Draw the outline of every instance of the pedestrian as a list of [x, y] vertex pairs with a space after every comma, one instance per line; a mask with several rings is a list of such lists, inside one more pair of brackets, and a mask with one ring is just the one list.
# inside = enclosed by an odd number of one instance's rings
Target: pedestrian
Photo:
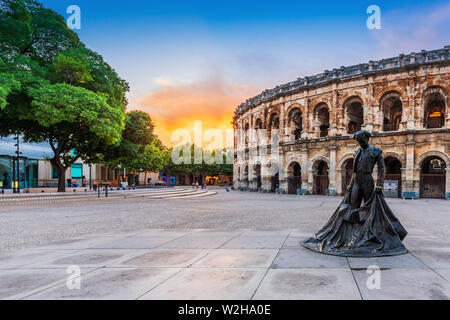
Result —
[[196, 182], [196, 189], [197, 191], [199, 187], [199, 183], [197, 182]]

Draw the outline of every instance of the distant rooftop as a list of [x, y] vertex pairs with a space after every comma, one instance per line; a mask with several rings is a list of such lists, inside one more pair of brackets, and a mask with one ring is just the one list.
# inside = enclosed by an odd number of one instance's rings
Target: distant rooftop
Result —
[[[20, 151], [22, 154], [21, 156], [31, 159], [40, 160], [44, 160], [53, 157], [53, 152], [50, 147], [48, 143], [24, 143], [21, 138], [20, 145]], [[17, 147], [15, 147], [16, 141], [12, 137], [0, 138], [0, 156], [16, 156]]]
[[446, 61], [450, 61], [450, 44], [441, 49], [430, 51], [423, 50], [418, 53], [413, 53], [406, 55], [402, 54], [396, 57], [381, 60], [347, 67], [342, 66], [341, 68], [330, 71], [327, 70], [320, 74], [313, 76], [308, 76], [301, 78], [289, 83], [278, 86], [274, 89], [266, 90], [260, 94], [248, 100], [237, 108], [234, 114], [238, 115], [259, 104], [273, 99], [286, 94], [292, 94], [298, 91], [339, 79], [342, 79], [374, 73], [381, 71], [399, 68], [404, 66], [421, 64], [433, 62]]

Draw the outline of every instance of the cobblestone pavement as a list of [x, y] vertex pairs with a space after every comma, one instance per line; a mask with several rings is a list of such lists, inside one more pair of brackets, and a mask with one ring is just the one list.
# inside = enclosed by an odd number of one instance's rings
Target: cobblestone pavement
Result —
[[[237, 192], [228, 193], [219, 191], [217, 195], [201, 198], [168, 199], [160, 200], [137, 199], [107, 200], [95, 203], [60, 202], [56, 204], [41, 203], [34, 208], [0, 208], [0, 230], [2, 247], [15, 250], [0, 253], [0, 299], [215, 299], [219, 300], [316, 299], [450, 299], [450, 207], [448, 202], [436, 200], [403, 201], [388, 199], [389, 203], [410, 233], [405, 242], [411, 253], [402, 256], [371, 259], [362, 259], [334, 257], [318, 254], [304, 248], [299, 244], [324, 224], [339, 203], [340, 198], [283, 196]], [[366, 272], [369, 266], [380, 267], [379, 289], [367, 285], [371, 275]]]

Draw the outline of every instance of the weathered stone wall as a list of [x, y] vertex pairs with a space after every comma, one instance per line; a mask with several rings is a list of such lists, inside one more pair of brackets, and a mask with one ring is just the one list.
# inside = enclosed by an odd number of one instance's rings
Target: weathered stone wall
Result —
[[[273, 162], [277, 161], [280, 191], [287, 192], [290, 172], [289, 167], [294, 161], [301, 165], [302, 182], [301, 189], [313, 194], [314, 178], [319, 160], [327, 163], [330, 194], [343, 194], [343, 174], [345, 161], [353, 158], [354, 151], [359, 147], [352, 137], [351, 126], [356, 124], [358, 129], [365, 129], [375, 134], [370, 143], [383, 149], [385, 155], [398, 159], [402, 165], [402, 191], [420, 194], [420, 175], [422, 162], [429, 156], [437, 156], [445, 162], [447, 167], [446, 192], [450, 198], [450, 114], [449, 110], [450, 76], [450, 63], [449, 46], [440, 51], [421, 53], [422, 60], [413, 57], [417, 54], [384, 60], [383, 68], [374, 69], [373, 64], [380, 66], [380, 62], [371, 62], [367, 70], [362, 72], [356, 72], [354, 67], [346, 68], [357, 74], [351, 76], [334, 78], [326, 81], [300, 86], [295, 90], [285, 91], [293, 85], [274, 89], [248, 101], [237, 109], [234, 121], [235, 130], [256, 129], [260, 121], [263, 129], [270, 130], [271, 119], [279, 116], [279, 157], [270, 154], [258, 156], [257, 142], [251, 140], [248, 146], [236, 145], [234, 176], [234, 187], [257, 189], [254, 166], [261, 164], [262, 186], [266, 192], [271, 190], [273, 177]], [[429, 115], [431, 108], [436, 105], [442, 106], [443, 125], [439, 128], [430, 129], [426, 127], [428, 122], [434, 121]], [[295, 138], [290, 114], [297, 108], [302, 112], [302, 128], [301, 137]], [[397, 112], [396, 118], [387, 114], [394, 114], [395, 105], [399, 100], [401, 108]], [[324, 109], [328, 110], [329, 122], [323, 114]], [[362, 109], [361, 116], [352, 111]], [[325, 122], [326, 134], [321, 131]], [[361, 121], [361, 128], [358, 127], [357, 121]], [[402, 64], [403, 59], [408, 62]]]

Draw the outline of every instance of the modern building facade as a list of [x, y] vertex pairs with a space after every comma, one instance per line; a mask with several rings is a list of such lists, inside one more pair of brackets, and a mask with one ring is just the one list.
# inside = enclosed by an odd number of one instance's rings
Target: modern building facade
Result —
[[235, 134], [234, 187], [253, 191], [339, 195], [345, 192], [353, 171], [353, 155], [358, 146], [352, 135], [363, 128], [373, 133], [371, 143], [383, 149], [387, 167], [387, 190], [409, 198], [450, 198], [450, 114], [449, 110], [450, 76], [450, 45], [439, 50], [419, 52], [348, 67], [344, 67], [313, 76], [302, 78], [266, 91], [240, 105], [235, 112], [234, 123]]
[[[20, 181], [20, 189], [31, 192], [36, 189], [56, 189], [58, 185], [58, 176], [48, 159], [53, 158], [53, 152], [47, 143], [24, 143], [20, 140], [20, 157], [19, 168], [20, 176], [15, 181]], [[89, 165], [80, 160], [66, 170], [66, 180], [70, 180], [71, 187], [76, 186], [81, 188], [85, 188], [105, 182], [109, 182], [112, 187], [118, 187], [121, 182], [126, 182], [130, 186], [140, 186], [148, 184], [145, 179], [153, 178], [153, 184], [157, 178], [158, 174], [147, 173], [134, 174], [122, 169], [111, 169], [99, 164]], [[9, 190], [14, 188], [14, 171], [17, 173], [17, 147], [15, 146], [17, 142], [13, 137], [0, 138], [0, 190]]]

